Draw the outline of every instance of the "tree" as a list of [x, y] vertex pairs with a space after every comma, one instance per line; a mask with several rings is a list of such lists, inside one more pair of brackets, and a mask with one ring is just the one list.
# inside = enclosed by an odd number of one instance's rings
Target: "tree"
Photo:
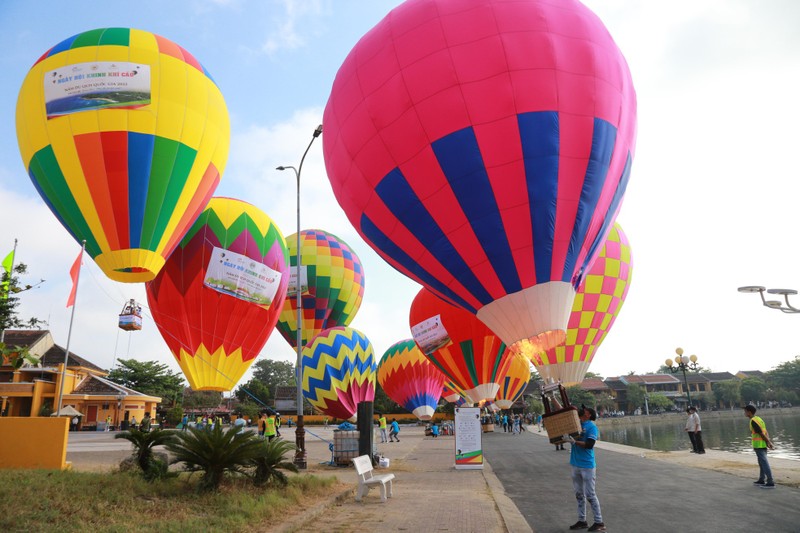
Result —
[[253, 371], [251, 380], [237, 388], [235, 395], [240, 401], [253, 401], [267, 403], [274, 397], [276, 386], [296, 386], [295, 373], [295, 366], [292, 362], [262, 359], [253, 364]]
[[142, 393], [162, 398], [164, 408], [175, 406], [183, 390], [184, 384], [183, 377], [169, 369], [167, 365], [152, 361], [141, 362], [134, 359], [118, 359], [119, 366], [110, 371], [107, 379], [114, 382]]
[[662, 393], [653, 393], [648, 396], [648, 404], [651, 411], [654, 409], [660, 409], [665, 410], [673, 406], [674, 404], [673, 400], [672, 400]]
[[544, 414], [544, 407], [541, 399], [533, 395], [530, 395], [525, 397], [526, 406], [526, 410], [536, 415]]
[[27, 265], [20, 263], [14, 267], [10, 275], [4, 268], [0, 268], [2, 275], [0, 283], [0, 330], [24, 328], [29, 329], [39, 328], [43, 325], [47, 325], [45, 321], [32, 317], [26, 320], [19, 318], [17, 308], [19, 305], [19, 298], [14, 295], [33, 289], [41, 285], [45, 280], [41, 280], [35, 284], [20, 284], [19, 276], [27, 273]]
[[641, 408], [644, 404], [644, 396], [646, 392], [643, 386], [633, 383], [627, 385], [627, 395], [628, 407], [629, 411], [633, 411], [637, 408]]
[[598, 373], [587, 371], [584, 376], [584, 379], [604, 379], [603, 376]]
[[774, 389], [784, 389], [797, 392], [800, 391], [800, 356], [796, 356], [793, 360], [782, 363], [772, 370], [767, 372], [767, 384]]
[[150, 431], [142, 431], [135, 429], [128, 431], [124, 431], [115, 435], [115, 439], [125, 439], [131, 442], [134, 448], [133, 454], [136, 458], [137, 463], [144, 477], [148, 481], [153, 481], [167, 476], [167, 464], [160, 461], [153, 456], [153, 447], [167, 444], [174, 439], [174, 432], [157, 429]]
[[764, 400], [767, 387], [766, 383], [762, 379], [756, 378], [744, 378], [740, 385], [740, 390], [741, 396], [745, 403], [754, 403]]
[[195, 391], [189, 387], [186, 387], [183, 392], [183, 405], [185, 409], [214, 409], [218, 407], [222, 400], [222, 393], [218, 391]]
[[577, 406], [583, 405], [594, 408], [597, 400], [593, 394], [583, 389], [578, 385], [574, 385], [566, 388], [567, 395], [572, 405]]
[[388, 396], [380, 385], [376, 379], [375, 388], [375, 395], [373, 404], [374, 412], [387, 413], [402, 413], [407, 412], [405, 409], [388, 397]]
[[740, 381], [728, 380], [719, 382], [713, 385], [713, 392], [717, 401], [718, 401], [733, 408], [734, 404], [738, 404], [741, 402]]
[[695, 404], [702, 408], [707, 409], [715, 406], [717, 402], [716, 396], [713, 392], [709, 391], [705, 391], [698, 393], [695, 397]]

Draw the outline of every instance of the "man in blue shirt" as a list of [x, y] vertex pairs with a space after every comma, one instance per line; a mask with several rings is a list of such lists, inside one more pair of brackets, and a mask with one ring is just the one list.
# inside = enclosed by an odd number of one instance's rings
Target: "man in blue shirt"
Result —
[[[582, 405], [579, 414], [581, 425], [581, 435], [576, 439], [570, 437], [571, 447], [570, 463], [572, 467], [572, 480], [578, 506], [578, 521], [568, 529], [573, 530], [584, 529], [588, 527], [588, 531], [606, 531], [601, 512], [600, 504], [595, 491], [596, 475], [596, 465], [594, 451], [594, 446], [599, 437], [599, 432], [595, 422], [597, 413], [592, 409]], [[586, 500], [591, 505], [595, 523], [589, 528], [586, 518]]]

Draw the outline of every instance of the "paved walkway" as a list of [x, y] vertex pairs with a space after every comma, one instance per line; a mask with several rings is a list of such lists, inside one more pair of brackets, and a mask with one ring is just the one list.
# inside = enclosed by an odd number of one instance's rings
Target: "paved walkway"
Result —
[[[401, 443], [379, 444], [378, 449], [392, 461], [386, 472], [395, 473], [394, 498], [382, 504], [377, 487], [361, 502], [354, 502], [356, 475], [352, 468], [330, 466], [329, 443], [333, 441], [333, 428], [310, 427], [307, 439], [309, 474], [335, 476], [347, 486], [313, 509], [285, 521], [278, 531], [323, 531], [327, 533], [395, 531], [509, 532], [514, 533], [566, 531], [577, 518], [569, 474], [569, 450], [556, 452], [543, 433], [532, 430], [517, 436], [500, 432], [483, 434], [483, 447], [487, 462], [483, 470], [454, 470], [454, 437], [426, 438], [421, 426], [402, 426]], [[704, 457], [682, 452], [662, 453], [602, 442], [598, 443], [598, 491], [609, 532], [698, 532], [735, 531], [800, 532], [800, 489], [780, 484], [776, 490], [764, 490], [751, 486], [757, 472], [755, 458], [710, 449]], [[131, 450], [128, 441], [113, 439], [113, 433], [70, 434], [67, 459], [73, 461], [77, 470], [99, 470], [111, 468]], [[786, 459], [771, 461], [778, 482], [792, 483], [785, 471], [796, 477], [799, 462]], [[281, 428], [286, 440], [294, 440], [291, 428]]]

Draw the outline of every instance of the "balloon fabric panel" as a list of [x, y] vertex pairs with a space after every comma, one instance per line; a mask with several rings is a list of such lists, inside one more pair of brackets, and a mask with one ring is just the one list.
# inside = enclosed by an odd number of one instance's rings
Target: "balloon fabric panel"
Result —
[[629, 241], [619, 224], [614, 224], [606, 242], [599, 255], [586, 276], [576, 295], [568, 325], [566, 344], [539, 353], [532, 359], [542, 378], [561, 382], [566, 385], [580, 383], [589, 367], [598, 348], [605, 338], [619, 313], [626, 298], [631, 279], [633, 263]]
[[512, 360], [507, 373], [503, 377], [496, 397], [494, 403], [502, 409], [510, 409], [515, 401], [522, 395], [530, 379], [530, 368], [529, 361], [524, 357], [520, 355], [515, 355]]
[[[228, 114], [221, 92], [200, 63], [181, 47], [165, 38], [144, 31], [124, 28], [108, 28], [84, 32], [62, 42], [41, 56], [25, 78], [17, 103], [17, 135], [22, 158], [32, 182], [54, 215], [78, 242], [86, 239], [86, 249], [107, 276], [117, 281], [137, 282], [152, 280], [172, 250], [209, 201], [220, 180], [227, 158], [230, 133]], [[45, 75], [58, 76], [58, 81], [71, 82], [70, 73], [88, 71], [103, 77], [107, 99], [77, 98], [48, 99], [45, 95]], [[146, 100], [128, 103], [115, 97], [125, 91], [114, 92], [113, 82], [126, 79], [146, 83]], [[91, 103], [110, 101], [108, 107]]]
[[323, 140], [326, 166], [336, 198], [363, 238], [392, 266], [458, 306], [476, 314], [508, 345], [544, 334], [541, 345], [552, 345], [563, 337], [575, 292], [602, 245], [620, 207], [628, 181], [635, 142], [636, 104], [632, 80], [623, 57], [598, 18], [579, 2], [475, 0], [422, 0], [401, 4], [371, 30], [351, 51], [337, 74], [324, 114], [326, 134]]
[[428, 359], [449, 379], [475, 402], [493, 398], [497, 392], [501, 376], [505, 374], [513, 356], [506, 348], [505, 344], [485, 325], [474, 315], [441, 299], [428, 289], [422, 288], [412, 303], [409, 316], [409, 323], [413, 333], [417, 326], [434, 317], [438, 316], [443, 330], [451, 342], [432, 351], [424, 346], [419, 346]]
[[[263, 347], [274, 327], [285, 297], [289, 277], [287, 248], [281, 232], [269, 217], [257, 208], [242, 201], [226, 198], [213, 198], [170, 257], [161, 273], [146, 286], [149, 305], [158, 328], [193, 389], [227, 391], [234, 387]], [[262, 305], [225, 294], [204, 285], [208, 264], [214, 247], [243, 255], [279, 273], [281, 277], [276, 293], [270, 305]]]
[[303, 350], [302, 364], [303, 372], [303, 394], [316, 409], [334, 418], [349, 419], [355, 415], [359, 402], [374, 400], [375, 382], [377, 366], [372, 345], [364, 334], [355, 329], [344, 327], [336, 327], [325, 330], [313, 338]]
[[378, 366], [378, 382], [389, 397], [394, 401], [423, 420], [428, 420], [433, 416], [442, 392], [445, 377], [422, 353], [411, 338], [398, 342], [391, 346], [384, 354]]
[[[311, 338], [328, 328], [347, 325], [353, 320], [363, 299], [365, 280], [362, 264], [353, 250], [343, 241], [334, 235], [321, 230], [302, 230], [301, 235], [301, 266], [306, 267], [308, 286], [308, 294], [301, 294], [302, 314], [302, 341], [305, 346]], [[292, 347], [297, 348], [297, 306], [296, 295], [290, 295], [285, 300], [277, 327], [282, 336]], [[295, 271], [297, 263], [297, 235], [293, 234], [287, 238], [290, 259], [291, 271]]]

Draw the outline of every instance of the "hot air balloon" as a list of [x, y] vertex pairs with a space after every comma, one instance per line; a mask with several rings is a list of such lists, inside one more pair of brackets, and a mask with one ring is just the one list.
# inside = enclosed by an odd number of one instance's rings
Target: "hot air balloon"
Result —
[[592, 266], [578, 290], [573, 306], [568, 325], [566, 344], [536, 354], [532, 360], [544, 382], [553, 381], [560, 381], [566, 386], [581, 382], [597, 350], [613, 324], [623, 304], [628, 291], [632, 272], [632, 261], [630, 245], [619, 224], [615, 223], [602, 249], [598, 258]]
[[453, 403], [457, 402], [461, 398], [463, 398], [461, 389], [451, 381], [445, 379], [443, 386], [441, 397], [444, 400], [449, 403]]
[[[358, 257], [345, 242], [334, 235], [321, 230], [302, 230], [301, 235], [301, 265], [302, 341], [305, 346], [311, 338], [326, 329], [338, 326], [347, 326], [353, 319], [361, 304], [363, 297], [365, 280], [362, 266]], [[297, 348], [297, 317], [296, 284], [291, 284], [277, 326], [279, 332], [292, 347]], [[297, 263], [297, 236], [293, 234], [287, 238], [292, 274], [294, 274]]]
[[303, 350], [302, 362], [303, 374], [302, 386], [304, 395], [315, 408], [332, 417], [342, 419], [351, 419], [356, 414], [359, 402], [374, 400], [377, 365], [373, 348], [368, 338], [360, 331], [347, 327], [335, 327], [327, 329], [315, 336]]
[[465, 394], [477, 402], [495, 397], [499, 387], [501, 376], [505, 374], [514, 354], [507, 350], [505, 344], [483, 323], [474, 315], [443, 300], [423, 287], [413, 301], [410, 310], [410, 326], [415, 341], [426, 356], [445, 376], [463, 390]]
[[107, 28], [88, 31], [71, 37], [45, 52], [28, 72], [19, 94], [16, 112], [17, 137], [23, 162], [35, 187], [60, 222], [78, 242], [86, 240], [86, 250], [110, 279], [125, 282], [144, 282], [154, 278], [173, 249], [208, 203], [224, 171], [229, 149], [230, 128], [227, 108], [219, 88], [201, 64], [182, 47], [160, 36], [139, 29]]
[[377, 376], [379, 384], [391, 399], [411, 412], [421, 420], [430, 420], [434, 413], [441, 395], [445, 377], [422, 353], [412, 339], [406, 339], [393, 344], [384, 354], [378, 366], [378, 372]]
[[337, 73], [324, 113], [324, 159], [336, 199], [362, 237], [393, 267], [449, 301], [477, 315], [507, 345], [529, 354], [563, 343], [575, 291], [599, 251], [619, 209], [629, 179], [636, 129], [636, 99], [627, 63], [600, 20], [578, 1], [423, 0], [403, 2], [357, 42]]
[[506, 375], [502, 379], [500, 388], [494, 402], [500, 409], [510, 409], [514, 403], [523, 393], [530, 379], [530, 364], [528, 359], [521, 354], [516, 354], [513, 358]]
[[193, 389], [227, 391], [234, 387], [262, 349], [275, 326], [285, 297], [289, 279], [287, 247], [281, 232], [267, 214], [249, 203], [229, 198], [213, 198], [168, 260], [163, 270], [153, 281], [146, 284], [147, 297], [154, 321]]

